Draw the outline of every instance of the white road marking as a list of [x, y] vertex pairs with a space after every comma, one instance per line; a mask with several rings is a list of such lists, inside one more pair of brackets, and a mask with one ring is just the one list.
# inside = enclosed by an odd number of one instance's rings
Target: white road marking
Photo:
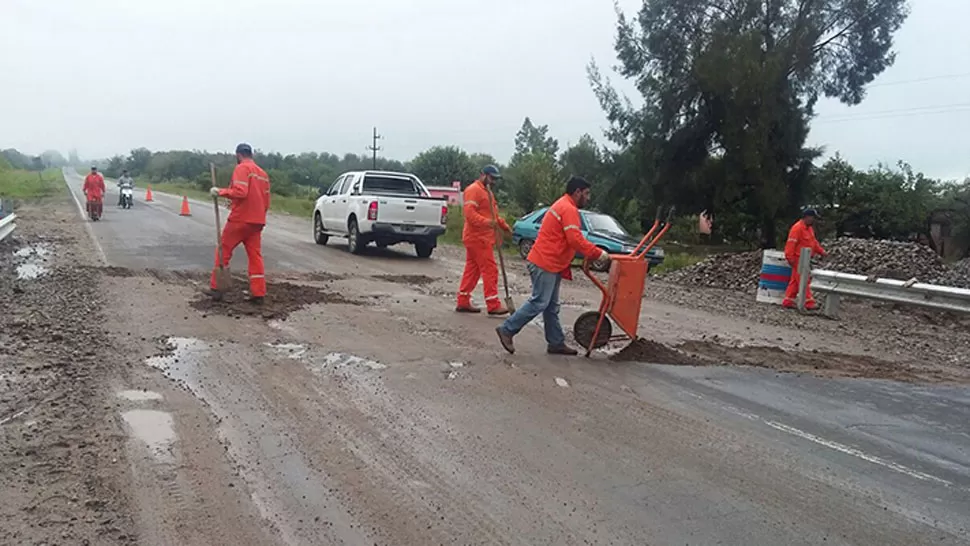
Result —
[[923, 481], [929, 481], [941, 484], [948, 487], [953, 486], [953, 483], [945, 479], [925, 473], [862, 451], [856, 448], [815, 435], [797, 428], [750, 413], [719, 401], [715, 401], [697, 393], [688, 393], [693, 397], [710, 402], [720, 406], [724, 409], [749, 420], [760, 422], [774, 429], [818, 444], [838, 452], [858, 458], [865, 461]]
[[105, 253], [93, 230], [91, 223], [88, 218], [84, 207], [81, 203], [67, 179], [67, 175], [62, 170], [62, 176], [65, 182], [68, 187], [69, 191], [77, 206], [81, 217], [83, 221], [91, 239], [95, 246], [102, 265], [108, 265], [108, 261]]
[[950, 481], [906, 467], [900, 464], [889, 461], [873, 455], [868, 454], [856, 448], [823, 438], [787, 425], [773, 421], [759, 418], [764, 423], [773, 428], [816, 443], [842, 453], [854, 456], [873, 464], [879, 465], [905, 475], [922, 480], [935, 482], [949, 487], [953, 485]]

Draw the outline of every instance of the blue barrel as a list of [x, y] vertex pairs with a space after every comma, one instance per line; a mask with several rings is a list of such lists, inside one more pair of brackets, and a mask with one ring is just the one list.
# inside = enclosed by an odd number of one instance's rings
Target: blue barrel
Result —
[[764, 250], [761, 270], [759, 280], [756, 301], [763, 303], [781, 305], [792, 273], [791, 268], [786, 259], [783, 252], [775, 250]]

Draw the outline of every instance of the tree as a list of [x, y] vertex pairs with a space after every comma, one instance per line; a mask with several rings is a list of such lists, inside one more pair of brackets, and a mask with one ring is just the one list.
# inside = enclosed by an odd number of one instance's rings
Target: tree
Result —
[[146, 172], [147, 169], [152, 157], [152, 152], [145, 147], [132, 149], [127, 159], [127, 168], [132, 176], [139, 176]]
[[558, 153], [558, 140], [548, 136], [549, 129], [547, 125], [535, 126], [530, 118], [526, 116], [522, 125], [515, 138], [515, 155], [536, 154], [548, 155], [555, 158]]
[[427, 185], [440, 186], [450, 186], [455, 181], [460, 181], [465, 185], [475, 179], [478, 171], [482, 166], [475, 167], [468, 154], [456, 146], [435, 146], [417, 155], [410, 163], [410, 170]]
[[[806, 195], [812, 162], [821, 151], [803, 148], [815, 103], [820, 96], [834, 97], [851, 106], [864, 100], [866, 85], [893, 63], [892, 38], [909, 13], [904, 0], [773, 0], [741, 2], [734, 0], [644, 0], [635, 20], [618, 11], [616, 48], [621, 76], [634, 80], [645, 102], [639, 109], [620, 96], [592, 63], [588, 70], [593, 89], [612, 124], [608, 136], [621, 147], [639, 148], [647, 179], [640, 182], [652, 185], [654, 198], [670, 200], [687, 210], [718, 209], [746, 217], [744, 229], [758, 228], [763, 246], [775, 245], [777, 226], [791, 215]], [[627, 196], [643, 192], [628, 187]]]

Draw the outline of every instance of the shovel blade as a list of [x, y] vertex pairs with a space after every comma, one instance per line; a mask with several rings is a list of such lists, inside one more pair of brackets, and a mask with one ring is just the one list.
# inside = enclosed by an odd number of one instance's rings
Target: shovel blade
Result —
[[215, 272], [215, 277], [217, 289], [221, 292], [225, 292], [229, 290], [232, 279], [229, 269], [224, 267], [218, 267]]
[[515, 305], [511, 297], [509, 297], [505, 299], [505, 305], [509, 312], [509, 314], [515, 313], [516, 309]]

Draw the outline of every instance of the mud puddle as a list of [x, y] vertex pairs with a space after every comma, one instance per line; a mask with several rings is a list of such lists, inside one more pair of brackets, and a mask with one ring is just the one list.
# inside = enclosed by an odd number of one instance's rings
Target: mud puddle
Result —
[[174, 446], [176, 438], [172, 416], [168, 412], [153, 410], [136, 409], [123, 412], [122, 417], [134, 437], [143, 442], [157, 461], [170, 463], [174, 461]]
[[[273, 526], [285, 544], [359, 544], [368, 543], [346, 509], [333, 496], [335, 489], [328, 476], [307, 459], [291, 427], [267, 405], [265, 392], [257, 376], [270, 363], [276, 365], [288, 361], [280, 352], [299, 351], [298, 346], [282, 343], [248, 346], [230, 342], [216, 344], [192, 338], [173, 337], [165, 340], [164, 353], [147, 359], [146, 364], [158, 369], [201, 401], [218, 421], [218, 437], [232, 463], [248, 486], [255, 505], [263, 518]], [[299, 366], [309, 366], [304, 355]]]
[[837, 377], [883, 379], [907, 382], [969, 382], [970, 377], [940, 368], [919, 368], [902, 363], [883, 360], [874, 357], [817, 351], [790, 351], [770, 346], [731, 346], [709, 341], [689, 341], [673, 347], [641, 338], [609, 356], [610, 360], [618, 362], [639, 362], [670, 365], [693, 366], [714, 366], [718, 365], [759, 367], [787, 373], [807, 373], [822, 377]]

